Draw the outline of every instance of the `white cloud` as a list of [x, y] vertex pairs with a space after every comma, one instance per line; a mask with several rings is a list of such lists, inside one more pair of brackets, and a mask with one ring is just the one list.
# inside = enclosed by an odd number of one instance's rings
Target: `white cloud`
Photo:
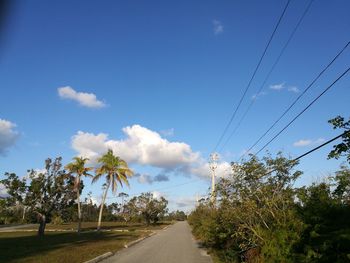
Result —
[[270, 85], [270, 89], [277, 91], [286, 90], [290, 92], [297, 93], [301, 92], [300, 91], [296, 86], [288, 86], [284, 83], [282, 83], [278, 84]]
[[199, 157], [199, 153], [193, 152], [188, 144], [177, 142], [169, 142], [168, 140], [164, 139], [156, 132], [150, 130], [139, 125], [134, 125], [123, 128], [123, 131], [127, 137], [125, 140], [109, 140], [107, 134], [101, 133], [96, 135], [79, 131], [72, 139], [72, 146], [79, 154], [87, 157], [93, 159], [100, 155], [105, 153], [109, 148], [128, 162], [154, 166], [155, 167], [166, 169], [174, 169], [180, 166], [186, 166], [196, 161]]
[[282, 83], [278, 84], [270, 85], [270, 89], [275, 90], [280, 90], [285, 89], [285, 83]]
[[161, 199], [159, 198], [164, 197], [164, 198], [167, 196], [163, 195], [165, 194], [157, 191], [153, 191], [152, 194], [154, 199]]
[[217, 35], [223, 33], [224, 29], [224, 28], [221, 21], [218, 20], [214, 20], [212, 21], [213, 25], [213, 30], [215, 35]]
[[[154, 177], [144, 175], [139, 177], [143, 182], [164, 181], [168, 179], [164, 175], [170, 172], [187, 175], [196, 175], [202, 177], [209, 177], [209, 167], [207, 162], [201, 156], [199, 152], [194, 152], [188, 144], [181, 142], [171, 142], [161, 137], [159, 133], [148, 129], [139, 125], [134, 125], [122, 128], [126, 138], [121, 140], [115, 140], [109, 139], [107, 134], [103, 133], [95, 134], [80, 131], [72, 137], [72, 148], [81, 156], [89, 158], [92, 162], [96, 161], [97, 157], [105, 153], [108, 149], [112, 149], [114, 153], [129, 163], [152, 166], [164, 170], [161, 174]], [[229, 173], [229, 163], [225, 162], [219, 164], [217, 169], [218, 175]]]
[[320, 144], [325, 142], [326, 140], [323, 138], [319, 138], [313, 142], [316, 144]]
[[58, 93], [61, 98], [66, 99], [73, 100], [79, 103], [80, 105], [91, 108], [101, 108], [106, 106], [107, 105], [103, 102], [97, 99], [96, 95], [92, 93], [78, 92], [76, 91], [72, 88], [68, 86], [64, 87], [62, 87], [58, 88]]
[[325, 139], [323, 138], [319, 138], [315, 140], [307, 139], [302, 139], [297, 141], [293, 143], [293, 146], [298, 147], [303, 147], [311, 145], [315, 145], [325, 142]]
[[6, 189], [4, 185], [2, 184], [0, 184], [0, 197], [4, 197], [8, 196], [8, 194]]
[[263, 91], [261, 92], [260, 92], [256, 94], [255, 93], [252, 97], [252, 100], [255, 100], [262, 96], [263, 96], [267, 94], [267, 93]]
[[288, 91], [296, 93], [299, 93], [300, 91], [296, 86], [292, 86], [288, 88]]
[[174, 135], [174, 128], [169, 129], [160, 131], [161, 134], [166, 137], [170, 137]]
[[175, 201], [176, 205], [180, 210], [185, 209], [194, 208], [197, 202], [196, 197], [180, 197]]
[[[201, 160], [201, 161], [194, 165], [190, 170], [191, 174], [194, 174], [201, 177], [209, 177], [211, 176], [210, 171], [209, 164], [203, 160]], [[222, 162], [217, 164], [216, 175], [218, 177], [224, 177], [228, 176], [231, 172], [231, 165], [227, 162]]]
[[302, 139], [293, 143], [293, 146], [298, 147], [302, 147], [307, 146], [311, 144], [312, 144], [312, 140], [306, 140]]
[[0, 120], [0, 155], [5, 155], [9, 148], [15, 144], [19, 136], [19, 133], [13, 129], [17, 126], [15, 124], [7, 120], [1, 119]]
[[136, 177], [138, 182], [142, 184], [152, 184], [153, 182], [152, 177], [150, 175], [146, 174], [141, 174], [137, 173], [136, 175], [135, 173], [135, 177]]

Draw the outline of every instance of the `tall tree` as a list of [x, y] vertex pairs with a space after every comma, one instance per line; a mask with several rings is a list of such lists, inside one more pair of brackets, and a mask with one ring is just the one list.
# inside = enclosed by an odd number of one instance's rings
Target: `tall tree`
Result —
[[116, 193], [118, 182], [122, 187], [124, 183], [129, 186], [128, 177], [132, 177], [133, 173], [132, 171], [128, 166], [126, 162], [119, 157], [114, 155], [112, 150], [109, 148], [108, 152], [98, 159], [100, 166], [96, 170], [96, 174], [94, 178], [93, 177], [93, 182], [97, 181], [100, 178], [104, 175], [106, 176], [106, 186], [101, 203], [97, 229], [99, 231], [101, 227], [101, 224], [103, 209], [108, 191], [112, 184], [112, 192]]
[[88, 177], [86, 176], [92, 177], [92, 175], [88, 173], [90, 171], [94, 168], [90, 167], [85, 167], [86, 163], [89, 159], [87, 158], [78, 157], [74, 157], [73, 159], [74, 161], [70, 163], [65, 166], [65, 169], [67, 169], [69, 175], [75, 174], [76, 175], [74, 181], [74, 192], [75, 190], [77, 194], [78, 214], [78, 225], [77, 232], [80, 233], [81, 229], [81, 224], [82, 218], [81, 211], [80, 194], [82, 189], [81, 188], [81, 177], [83, 176]]

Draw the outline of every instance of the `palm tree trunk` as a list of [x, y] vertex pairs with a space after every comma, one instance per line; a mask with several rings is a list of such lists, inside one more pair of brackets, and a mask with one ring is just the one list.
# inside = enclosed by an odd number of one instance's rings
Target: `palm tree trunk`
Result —
[[77, 233], [80, 234], [81, 230], [81, 211], [80, 196], [79, 189], [77, 189], [77, 194], [78, 210], [78, 224]]
[[97, 231], [100, 231], [101, 225], [102, 216], [104, 204], [106, 199], [107, 194], [110, 184], [110, 182], [108, 182], [106, 189], [104, 193], [100, 208], [98, 223], [97, 227]]

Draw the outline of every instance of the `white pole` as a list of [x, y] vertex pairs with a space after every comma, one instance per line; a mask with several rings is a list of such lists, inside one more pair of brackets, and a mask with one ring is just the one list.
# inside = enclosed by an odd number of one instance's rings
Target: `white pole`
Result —
[[209, 166], [211, 170], [212, 179], [211, 194], [211, 200], [212, 204], [215, 204], [216, 199], [215, 184], [215, 178], [216, 174], [215, 171], [217, 167], [217, 161], [219, 158], [218, 154], [217, 153], [213, 153], [210, 155], [210, 159]]

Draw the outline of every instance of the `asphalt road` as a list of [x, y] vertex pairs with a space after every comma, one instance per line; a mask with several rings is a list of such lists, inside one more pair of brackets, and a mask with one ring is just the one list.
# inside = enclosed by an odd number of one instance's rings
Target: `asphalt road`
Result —
[[212, 263], [211, 257], [207, 255], [205, 251], [199, 248], [198, 245], [193, 238], [190, 228], [187, 222], [183, 221], [184, 222], [179, 222], [171, 226], [165, 230], [158, 231], [156, 235], [146, 239], [139, 243], [129, 248], [122, 250], [115, 255], [103, 261], [103, 263], [178, 263]]

